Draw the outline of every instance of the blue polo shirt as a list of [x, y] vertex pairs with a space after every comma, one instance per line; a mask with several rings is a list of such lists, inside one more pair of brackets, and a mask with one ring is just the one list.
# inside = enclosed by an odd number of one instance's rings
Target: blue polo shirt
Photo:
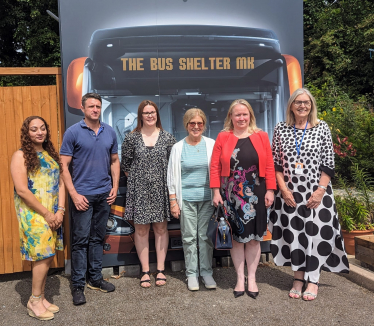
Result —
[[64, 135], [62, 145], [59, 154], [73, 157], [72, 158], [70, 165], [73, 184], [77, 192], [82, 195], [92, 195], [105, 193], [110, 191], [112, 187], [111, 174], [110, 168], [111, 162], [111, 154], [118, 153], [118, 146], [116, 134], [112, 127], [100, 121], [101, 126], [96, 136], [94, 131], [87, 126], [83, 119], [81, 121], [73, 125], [67, 129]]

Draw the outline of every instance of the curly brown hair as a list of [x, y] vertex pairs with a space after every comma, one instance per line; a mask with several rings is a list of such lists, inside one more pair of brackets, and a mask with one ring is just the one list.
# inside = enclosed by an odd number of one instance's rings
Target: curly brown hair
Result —
[[51, 135], [48, 123], [40, 116], [31, 116], [26, 118], [23, 123], [21, 129], [21, 149], [22, 149], [25, 161], [25, 165], [27, 169], [27, 172], [33, 172], [37, 170], [40, 166], [40, 162], [35, 149], [33, 143], [30, 138], [29, 133], [29, 128], [30, 122], [36, 119], [40, 119], [45, 124], [47, 132], [46, 140], [42, 145], [43, 149], [47, 151], [50, 156], [58, 163], [60, 168], [60, 172], [62, 171], [62, 167], [59, 155], [55, 149], [50, 139]]

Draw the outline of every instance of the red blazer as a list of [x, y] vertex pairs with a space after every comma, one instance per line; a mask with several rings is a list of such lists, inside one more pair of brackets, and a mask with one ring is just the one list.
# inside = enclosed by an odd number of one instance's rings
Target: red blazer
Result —
[[[231, 130], [230, 132], [220, 132], [216, 140], [213, 150], [210, 169], [210, 188], [219, 188], [221, 184], [220, 180], [222, 176], [230, 176], [230, 159], [238, 140]], [[274, 164], [270, 145], [267, 132], [260, 131], [249, 136], [252, 143], [259, 157], [259, 177], [265, 177], [266, 186], [267, 190], [271, 189], [276, 190], [276, 182]]]

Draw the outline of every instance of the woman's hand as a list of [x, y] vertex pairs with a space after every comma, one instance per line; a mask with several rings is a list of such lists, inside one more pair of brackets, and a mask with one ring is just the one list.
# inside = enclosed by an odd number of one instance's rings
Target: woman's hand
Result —
[[55, 214], [56, 223], [57, 223], [56, 229], [58, 229], [62, 224], [63, 220], [63, 216], [64, 216], [62, 212], [59, 209]]
[[314, 191], [308, 200], [306, 206], [310, 209], [316, 209], [321, 203], [325, 190], [321, 188], [319, 188], [315, 191]]
[[216, 208], [220, 202], [223, 206], [223, 201], [221, 195], [219, 191], [219, 188], [215, 188], [214, 187], [213, 204]]
[[172, 215], [174, 218], [179, 219], [180, 213], [180, 209], [178, 203], [177, 203], [170, 205], [170, 210]]
[[284, 188], [286, 189], [281, 190], [281, 193], [282, 197], [287, 205], [291, 207], [296, 207], [296, 203], [294, 199], [293, 194], [288, 188]]
[[272, 190], [267, 190], [266, 194], [265, 195], [265, 207], [268, 208], [273, 204], [274, 200], [274, 191]]
[[51, 229], [54, 230], [56, 230], [58, 224], [56, 215], [50, 212], [50, 211], [46, 211], [48, 212], [43, 215], [45, 216], [43, 216], [46, 221]]

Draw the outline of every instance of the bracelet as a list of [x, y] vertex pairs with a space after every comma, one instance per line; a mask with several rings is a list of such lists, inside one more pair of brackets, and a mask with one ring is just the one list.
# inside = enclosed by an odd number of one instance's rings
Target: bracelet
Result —
[[65, 207], [61, 206], [58, 206], [58, 210], [61, 210], [65, 212]]
[[326, 192], [327, 188], [327, 187], [322, 185], [318, 185], [318, 187], [324, 189]]
[[169, 208], [172, 208], [178, 205], [177, 204], [176, 202], [174, 205]]
[[173, 198], [169, 198], [170, 201], [177, 200], [177, 198], [175, 197]]
[[59, 209], [58, 209], [56, 213], [59, 212], [64, 216], [65, 210]]

